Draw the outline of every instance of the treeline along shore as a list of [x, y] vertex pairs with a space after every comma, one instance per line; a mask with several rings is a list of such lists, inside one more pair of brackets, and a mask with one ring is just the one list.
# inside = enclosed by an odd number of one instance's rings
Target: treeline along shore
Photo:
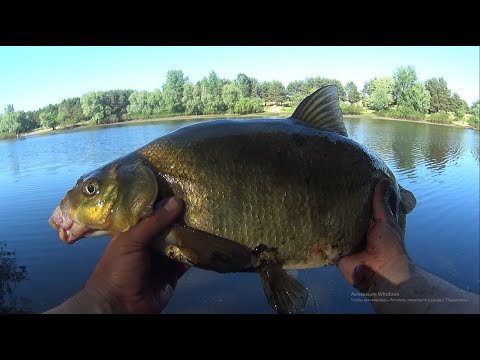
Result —
[[320, 87], [331, 83], [338, 87], [343, 114], [350, 115], [427, 122], [448, 125], [470, 127], [479, 129], [479, 100], [470, 105], [456, 93], [452, 93], [443, 77], [429, 79], [425, 81], [419, 80], [414, 67], [409, 66], [396, 69], [391, 76], [374, 78], [367, 81], [360, 92], [356, 84], [350, 81], [343, 85], [339, 80], [317, 76], [290, 82], [286, 87], [279, 80], [259, 81], [240, 72], [234, 80], [220, 78], [214, 70], [201, 80], [194, 83], [180, 70], [171, 70], [167, 72], [165, 83], [153, 91], [115, 90], [88, 92], [79, 97], [68, 98], [56, 104], [51, 104], [34, 111], [15, 110], [14, 104], [9, 104], [0, 115], [0, 138], [18, 137], [28, 133], [84, 126], [101, 125], [136, 120], [167, 119], [240, 117], [289, 116], [300, 101]]

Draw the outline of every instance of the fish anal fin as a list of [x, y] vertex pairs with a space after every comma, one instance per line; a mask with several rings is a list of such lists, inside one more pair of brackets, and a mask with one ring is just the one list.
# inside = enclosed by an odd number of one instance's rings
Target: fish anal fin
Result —
[[298, 281], [282, 269], [280, 265], [276, 265], [262, 271], [260, 275], [266, 297], [270, 305], [280, 314], [293, 314], [302, 313], [305, 307], [308, 295], [306, 288]]

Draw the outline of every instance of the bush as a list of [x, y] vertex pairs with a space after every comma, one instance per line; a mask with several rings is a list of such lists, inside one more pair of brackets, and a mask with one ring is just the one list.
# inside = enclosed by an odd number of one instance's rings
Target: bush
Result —
[[25, 266], [17, 266], [15, 253], [7, 250], [6, 243], [2, 241], [0, 244], [0, 314], [7, 313], [27, 313], [31, 310], [17, 304], [17, 299], [14, 294], [14, 290], [20, 282], [26, 279], [27, 271]]
[[463, 121], [464, 119], [465, 112], [461, 109], [458, 109], [455, 113], [455, 120], [458, 121]]
[[473, 127], [479, 128], [480, 122], [479, 124], [479, 119], [478, 115], [474, 114], [472, 114], [468, 117], [467, 122], [468, 124]]
[[245, 114], [258, 113], [263, 111], [264, 109], [263, 101], [259, 99], [245, 98], [240, 98], [234, 107], [234, 113], [241, 114]]
[[401, 118], [413, 120], [424, 120], [425, 118], [425, 114], [418, 111], [416, 111], [410, 108], [406, 108], [402, 107], [397, 110], [399, 113], [401, 117]]
[[364, 111], [363, 107], [358, 105], [345, 103], [346, 102], [341, 102], [340, 105], [341, 111], [342, 109], [343, 114], [348, 115], [360, 115], [364, 113]]
[[425, 114], [422, 113], [414, 110], [410, 108], [400, 107], [398, 109], [394, 109], [383, 111], [377, 111], [374, 113], [378, 116], [384, 117], [388, 117], [400, 119], [417, 120], [421, 120], [425, 119]]
[[428, 119], [430, 122], [442, 124], [449, 124], [452, 122], [449, 116], [450, 115], [445, 112], [440, 112], [430, 115], [432, 116]]

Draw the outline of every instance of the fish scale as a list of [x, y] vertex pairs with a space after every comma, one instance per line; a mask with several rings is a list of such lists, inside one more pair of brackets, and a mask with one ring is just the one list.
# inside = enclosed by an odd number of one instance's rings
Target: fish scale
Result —
[[362, 145], [348, 138], [339, 106], [338, 89], [327, 85], [306, 98], [288, 119], [223, 120], [200, 123], [182, 128], [163, 136], [126, 156], [81, 177], [76, 186], [69, 191], [50, 219], [64, 241], [72, 243], [82, 237], [126, 231], [152, 212], [154, 203], [174, 194], [184, 201], [185, 213], [154, 244], [155, 249], [174, 259], [205, 269], [221, 272], [259, 272], [268, 303], [279, 313], [297, 313], [302, 311], [308, 295], [306, 290], [297, 280], [286, 273], [286, 269], [310, 268], [333, 264], [338, 257], [358, 250], [364, 243], [372, 215], [371, 204], [374, 186], [383, 178], [391, 179], [393, 195], [389, 202], [401, 226], [405, 229], [405, 215], [415, 207], [415, 197], [397, 183], [394, 175], [377, 155]]
[[[139, 150], [138, 154], [145, 159], [156, 172], [165, 176], [179, 187], [174, 193], [184, 199], [186, 206], [184, 221], [187, 225], [240, 243], [252, 249], [261, 244], [277, 249], [287, 268], [294, 267], [300, 263], [308, 267], [321, 266], [331, 262], [335, 257], [349, 252], [363, 240], [370, 220], [369, 216], [354, 216], [368, 213], [372, 189], [377, 180], [386, 176], [384, 163], [375, 155], [369, 156], [351, 140], [335, 133], [312, 129], [290, 120], [250, 120], [246, 121], [218, 121], [180, 129]], [[330, 253], [328, 259], [312, 255], [312, 246], [329, 248], [334, 243], [337, 249]], [[292, 134], [302, 137], [304, 146], [294, 146], [295, 139]], [[344, 155], [359, 152], [357, 156]], [[220, 130], [221, 136], [214, 135]]]

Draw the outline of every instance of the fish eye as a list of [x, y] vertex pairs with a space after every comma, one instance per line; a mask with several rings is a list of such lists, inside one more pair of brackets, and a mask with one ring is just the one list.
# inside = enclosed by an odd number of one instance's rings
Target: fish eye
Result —
[[95, 194], [97, 192], [97, 188], [96, 184], [90, 182], [86, 184], [84, 188], [84, 192], [87, 196], [91, 196]]

